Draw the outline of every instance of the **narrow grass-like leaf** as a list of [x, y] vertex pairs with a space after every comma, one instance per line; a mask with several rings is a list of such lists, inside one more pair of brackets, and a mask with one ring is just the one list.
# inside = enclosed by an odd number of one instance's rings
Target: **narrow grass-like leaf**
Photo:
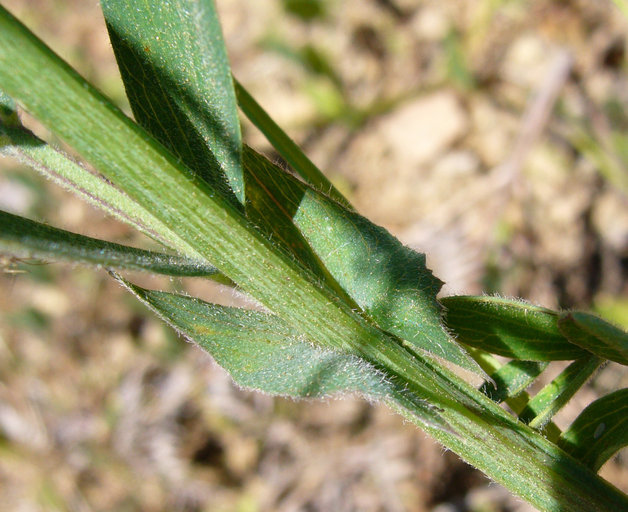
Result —
[[260, 234], [232, 203], [185, 169], [180, 161], [91, 87], [4, 9], [0, 6], [0, 86], [22, 106], [75, 149], [109, 179], [164, 223], [176, 229], [171, 242], [175, 248], [182, 243], [189, 245], [289, 325], [323, 348], [343, 351], [368, 361], [418, 400], [428, 402], [446, 424], [446, 428], [433, 427], [433, 418], [417, 407], [408, 417], [449, 448], [539, 509], [553, 512], [619, 510], [628, 508], [628, 497], [530, 428], [515, 420], [503, 409], [446, 368], [419, 353], [411, 355], [399, 339], [382, 331], [334, 297], [333, 293], [300, 265]]
[[514, 360], [502, 366], [496, 371], [489, 375], [495, 381], [495, 386], [489, 382], [485, 382], [480, 389], [485, 394], [498, 403], [505, 401], [510, 398], [514, 397], [527, 389], [550, 363], [544, 362]]
[[[260, 197], [266, 194], [257, 182], [250, 181], [245, 184], [241, 166], [241, 144], [236, 104], [231, 75], [213, 3], [209, 0], [197, 2], [190, 0], [134, 4], [117, 0], [102, 0], [103, 10], [116, 56], [136, 120], [198, 175], [219, 189], [221, 173], [217, 167], [217, 163], [227, 164], [225, 172], [240, 202], [244, 203], [245, 194]], [[281, 217], [279, 226], [272, 226], [275, 242], [333, 287], [333, 280], [327, 278], [328, 274], [291, 222], [290, 218]], [[260, 216], [248, 215], [258, 225]], [[264, 225], [260, 224], [262, 231], [268, 233]], [[232, 152], [237, 159], [229, 157]]]
[[558, 442], [559, 446], [567, 452], [591, 467], [594, 471], [598, 471], [606, 461], [612, 457], [617, 451], [628, 445], [628, 388], [619, 390], [597, 399], [584, 409], [576, 419], [562, 435]]
[[458, 342], [496, 354], [516, 359], [537, 361], [570, 360], [585, 356], [588, 352], [570, 342], [561, 332], [558, 326], [558, 314], [553, 311], [516, 300], [497, 297], [473, 296], [453, 296], [440, 299], [445, 309], [445, 324], [456, 334]]
[[[227, 164], [225, 172], [240, 202], [244, 203], [244, 196], [264, 197], [265, 192], [256, 181], [250, 180], [245, 184], [241, 163], [241, 144], [235, 97], [231, 76], [213, 2], [209, 1], [176, 0], [167, 4], [147, 2], [137, 5], [117, 0], [102, 0], [103, 10], [116, 56], [136, 120], [198, 175], [220, 189], [220, 172], [216, 172], [216, 163]], [[274, 243], [295, 256], [297, 260], [338, 292], [339, 288], [293, 225], [291, 219], [283, 216], [277, 219], [280, 223], [267, 230], [253, 208], [249, 208], [249, 216], [264, 233], [274, 235]], [[234, 158], [225, 158], [230, 152], [234, 153]]]
[[352, 209], [349, 202], [294, 142], [275, 122], [248, 92], [241, 83], [234, 78], [235, 90], [239, 106], [250, 121], [262, 132], [278, 153], [282, 156], [295, 172], [316, 189], [348, 208]]
[[[473, 372], [482, 371], [479, 367], [458, 344], [450, 338], [440, 323], [440, 306], [435, 298], [442, 284], [425, 265], [425, 256], [406, 247], [385, 230], [298, 180], [263, 157], [248, 150], [245, 154], [247, 179], [255, 180], [264, 194], [250, 196], [249, 200], [264, 224], [278, 230], [286, 223], [289, 230], [296, 226], [323, 265], [352, 301], [367, 313], [381, 328], [406, 340], [411, 348], [425, 350]], [[282, 232], [277, 231], [277, 237], [282, 237]]]
[[614, 361], [624, 365], [628, 365], [628, 333], [592, 314], [580, 312], [568, 312], [561, 315], [558, 324], [560, 331], [574, 344], [600, 357]]
[[573, 362], [550, 383], [541, 390], [528, 404], [519, 416], [522, 421], [528, 424], [533, 428], [541, 428], [563, 407], [602, 364], [603, 360], [593, 355], [589, 355]]
[[2, 211], [0, 211], [0, 252], [7, 253], [16, 256], [68, 261], [86, 264], [107, 266], [118, 269], [139, 270], [174, 276], [211, 276], [217, 273], [217, 269], [202, 262], [156, 252], [138, 249], [85, 236], [49, 226]]
[[125, 0], [102, 0], [101, 4], [112, 44], [133, 112], [138, 123], [184, 162], [187, 167], [207, 181], [228, 199], [236, 197], [243, 204], [245, 195], [241, 164], [241, 135], [230, 68], [214, 4], [212, 0], [171, 0], [167, 2], [129, 2]]
[[[172, 241], [177, 238], [173, 230], [102, 176], [86, 168], [61, 151], [54, 148], [23, 127], [19, 122], [7, 123], [5, 118], [0, 120], [0, 155], [12, 157], [36, 170], [62, 187], [76, 194], [81, 198], [165, 245], [172, 245]], [[175, 248], [180, 252], [196, 259], [201, 258], [196, 251], [187, 244], [179, 240]], [[17, 121], [17, 114], [13, 108], [12, 114]]]
[[[88, 84], [4, 9], [0, 6], [0, 86], [29, 111], [71, 145], [93, 165], [164, 223], [176, 227], [171, 243], [174, 248], [187, 243], [247, 292], [293, 327], [299, 329], [313, 342], [325, 348], [333, 348], [359, 356], [386, 369], [391, 378], [400, 379], [419, 399], [447, 403], [452, 410], [461, 408], [451, 396], [460, 393], [432, 362], [411, 356], [398, 340], [382, 332], [353, 311], [292, 257], [262, 235], [231, 202], [211, 189], [207, 182], [190, 174], [174, 156]], [[434, 373], [433, 378], [420, 378], [422, 372]], [[415, 421], [419, 421], [422, 412], [417, 407]], [[426, 416], [426, 424], [433, 420]]]
[[[384, 238], [380, 235], [376, 241], [372, 235], [360, 233], [372, 226], [357, 214], [353, 220], [341, 221], [347, 229], [333, 237], [328, 232], [322, 238], [312, 231], [321, 231], [315, 224], [325, 221], [320, 215], [338, 215], [341, 210], [335, 207], [327, 212], [321, 211], [307, 216], [308, 233], [303, 233], [326, 266], [318, 265], [291, 225], [292, 218], [284, 218], [283, 229], [277, 229], [273, 218], [267, 222], [284, 243], [309, 268], [317, 274], [325, 276], [327, 267], [337, 281], [340, 274], [343, 278], [339, 284], [386, 329], [425, 349], [465, 367], [477, 371], [477, 367], [456, 343], [450, 341], [437, 320], [433, 326], [427, 320], [438, 315], [435, 295], [441, 285], [425, 268], [424, 259], [411, 257], [410, 250], [397, 250], [396, 256], [402, 254], [406, 256], [396, 269], [389, 269], [387, 278], [397, 273], [395, 282], [385, 283], [386, 293], [382, 294], [382, 286], [372, 287], [375, 281], [382, 280], [368, 253]], [[207, 86], [196, 81], [183, 85], [176, 78], [186, 66], [196, 70], [200, 57], [179, 56], [181, 48], [196, 44], [202, 49], [208, 36], [216, 29], [201, 17], [200, 23], [192, 16], [173, 15], [179, 2], [167, 3], [168, 7], [151, 8], [149, 3], [138, 9], [118, 0], [103, 0], [103, 6], [114, 48], [136, 116], [140, 123], [191, 167], [199, 172], [191, 158], [196, 152], [186, 154], [177, 149], [177, 144], [189, 144], [187, 131], [181, 132], [179, 139], [164, 126], [188, 124], [195, 114], [194, 109], [203, 109], [202, 94]], [[275, 203], [266, 212], [277, 210], [277, 206], [292, 209], [298, 207], [298, 203], [287, 203], [277, 193], [269, 192]], [[267, 173], [257, 172], [263, 178], [255, 182], [264, 194], [269, 191], [265, 186], [275, 185]], [[356, 286], [356, 277], [363, 277], [367, 269], [372, 274], [368, 284], [363, 281]], [[362, 251], [361, 267], [357, 265], [353, 246]], [[329, 256], [332, 250], [339, 253], [334, 266], [330, 265]], [[191, 39], [188, 34], [180, 41], [179, 31], [189, 30], [197, 39]], [[369, 296], [358, 300], [354, 295], [358, 288]], [[371, 239], [371, 248], [360, 244], [360, 238]], [[286, 141], [277, 135], [277, 127], [270, 126], [271, 131], [280, 142]], [[285, 188], [302, 196], [303, 189]], [[250, 97], [246, 103], [259, 115]], [[210, 2], [201, 2], [203, 11], [208, 10]], [[172, 69], [163, 69], [169, 61], [173, 61]], [[327, 284], [335, 289], [335, 282], [327, 278]], [[162, 25], [169, 27], [168, 33], [162, 34]], [[321, 256], [321, 242], [328, 242]], [[348, 240], [354, 241], [351, 245], [338, 246]], [[359, 231], [356, 218], [363, 219]], [[394, 294], [390, 290], [404, 288], [405, 294], [396, 290]], [[207, 107], [221, 99], [214, 97]], [[161, 113], [162, 104], [170, 113]], [[192, 122], [192, 126], [199, 132], [198, 123]], [[179, 0], [185, 8], [189, 0]], [[403, 275], [402, 265], [410, 265]], [[216, 17], [206, 14], [210, 23]], [[355, 257], [346, 262], [348, 254]], [[160, 85], [152, 87], [151, 80]], [[353, 286], [355, 290], [347, 290], [347, 286]], [[373, 304], [379, 296], [379, 305]], [[296, 222], [303, 232], [304, 226]], [[407, 322], [411, 314], [413, 322]], [[178, 62], [182, 59], [183, 69]], [[189, 95], [190, 103], [185, 101]]]

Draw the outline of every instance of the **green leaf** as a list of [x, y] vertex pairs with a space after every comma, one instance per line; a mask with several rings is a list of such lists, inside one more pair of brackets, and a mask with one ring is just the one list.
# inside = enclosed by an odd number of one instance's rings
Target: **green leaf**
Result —
[[320, 398], [339, 394], [358, 393], [368, 398], [381, 400], [411, 416], [422, 410], [421, 419], [436, 428], [447, 428], [437, 410], [422, 400], [418, 400], [393, 381], [387, 375], [359, 357], [316, 346], [300, 333], [289, 327], [278, 317], [261, 312], [212, 304], [192, 297], [142, 289], [115, 275], [116, 279], [140, 300], [178, 331], [211, 355], [217, 363], [228, 371], [236, 383], [242, 386], [271, 394], [296, 398]]
[[592, 314], [580, 312], [570, 312], [561, 314], [558, 324], [560, 331], [574, 344], [586, 350], [603, 358], [617, 362], [624, 365], [628, 365], [628, 333]]
[[187, 167], [207, 181], [227, 198], [236, 197], [243, 204], [245, 195], [241, 165], [241, 137], [235, 96], [229, 64], [213, 0], [173, 0], [166, 2], [130, 2], [123, 0], [102, 0], [101, 3], [110, 37], [132, 109], [138, 123], [184, 162]]
[[193, 258], [201, 259], [196, 250], [180, 240], [174, 246], [172, 241], [178, 238], [174, 231], [146, 209], [117, 188], [101, 175], [87, 169], [59, 150], [54, 148], [23, 127], [18, 119], [14, 104], [7, 100], [5, 110], [10, 116], [11, 121], [4, 117], [0, 119], [0, 155], [12, 157], [36, 170], [62, 187], [76, 194], [83, 199], [163, 244], [173, 246], [179, 251]]
[[[191, 176], [179, 160], [91, 86], [5, 10], [0, 6], [0, 86], [23, 107], [70, 145], [111, 182], [168, 228], [158, 231], [169, 245], [188, 257], [188, 247], [204, 261], [209, 261], [272, 311], [281, 313], [295, 325], [301, 326], [319, 343], [333, 345], [338, 343], [348, 350], [369, 330], [368, 338], [379, 339], [380, 335], [333, 297], [328, 290], [321, 288], [304, 268], [262, 236], [232, 203], [209, 187], [206, 181]], [[334, 327], [321, 324], [319, 318], [328, 318]], [[85, 175], [89, 174], [86, 169], [78, 168]], [[284, 288], [289, 282], [289, 292]]]
[[550, 310], [532, 305], [516, 300], [497, 297], [471, 296], [453, 296], [440, 299], [445, 309], [445, 324], [456, 335], [459, 342], [499, 355], [516, 359], [540, 361], [569, 360], [585, 356], [588, 352], [569, 342], [561, 332], [558, 326], [558, 314]]
[[491, 382], [485, 382], [480, 389], [485, 394], [495, 401], [499, 403], [516, 396], [527, 389], [534, 381], [545, 369], [549, 363], [543, 362], [514, 360], [502, 366], [496, 371], [489, 374], [495, 383], [495, 387]]
[[[127, 118], [4, 9], [0, 5], [0, 87], [126, 193], [174, 231], [164, 236], [176, 247], [186, 243], [293, 328], [297, 329], [320, 347], [349, 353], [364, 359], [383, 371], [414, 400], [426, 400], [432, 408], [416, 406], [408, 417], [453, 451], [540, 509], [555, 512], [562, 510], [596, 511], [625, 509], [628, 504], [626, 496], [536, 432], [512, 418], [506, 411], [429, 357], [409, 353], [394, 336], [386, 334], [347, 306], [300, 265], [262, 236], [232, 203], [190, 174], [177, 159], [143, 130]], [[435, 410], [447, 428], [432, 426]]]
[[299, 326], [314, 342], [348, 351], [368, 354], [369, 358], [383, 358], [397, 373], [407, 373], [407, 353], [391, 338], [382, 333], [353, 312], [301, 265], [263, 236], [233, 203], [211, 189], [207, 182], [190, 174], [179, 160], [91, 86], [4, 9], [0, 6], [0, 86], [23, 107], [69, 144], [108, 179], [172, 230], [160, 232], [175, 249], [191, 247], [205, 260], [211, 262], [245, 291], [293, 326]]
[[349, 202], [334, 186], [328, 179], [308, 158], [303, 152], [275, 122], [238, 81], [234, 79], [235, 89], [239, 106], [252, 123], [262, 132], [275, 149], [285, 160], [304, 180], [315, 188], [351, 210], [352, 208]]
[[336, 291], [340, 290], [337, 283], [330, 275], [324, 264], [316, 255], [293, 221], [292, 203], [298, 204], [300, 198], [295, 195], [289, 203], [282, 194], [286, 191], [278, 192], [277, 188], [281, 189], [281, 184], [276, 184], [267, 178], [275, 172], [273, 164], [266, 158], [246, 145], [243, 152], [244, 176], [247, 191], [246, 216], [271, 240], [307, 268], [320, 279]]
[[181, 333], [205, 350], [228, 372], [239, 385], [272, 394], [298, 398], [311, 397], [323, 397], [341, 392], [358, 392], [373, 397], [385, 397], [391, 392], [391, 385], [383, 374], [364, 361], [356, 357], [315, 346], [301, 334], [292, 329], [277, 317], [266, 313], [208, 303], [201, 300], [181, 295], [143, 289], [119, 278], [120, 282], [143, 302]]
[[0, 211], [0, 251], [20, 257], [31, 257], [62, 260], [95, 265], [101, 265], [118, 269], [139, 270], [174, 276], [210, 276], [218, 273], [217, 269], [201, 262], [175, 256], [139, 249], [84, 236], [49, 226], [5, 212]]
[[[525, 390], [532, 382], [550, 363], [545, 362], [523, 361], [515, 360], [503, 365], [492, 355], [479, 349], [471, 349], [470, 352], [473, 357], [490, 376], [491, 380], [485, 381], [479, 390], [498, 403], [505, 402], [515, 414], [519, 414], [525, 407], [530, 400], [530, 396]], [[549, 439], [557, 439], [561, 433], [560, 429], [551, 421], [544, 426], [543, 433]]]
[[573, 396], [600, 366], [604, 361], [593, 354], [573, 362], [550, 383], [541, 390], [527, 405], [519, 416], [522, 421], [528, 424], [533, 428], [542, 428]]
[[[332, 288], [338, 285], [350, 299], [350, 306], [357, 305], [383, 329], [406, 340], [410, 348], [424, 350], [474, 372], [481, 371], [479, 367], [458, 344], [449, 337], [440, 322], [441, 309], [435, 297], [442, 284], [426, 267], [425, 256], [406, 247], [385, 230], [298, 180], [260, 155], [245, 150], [245, 164], [247, 175], [259, 184], [258, 189], [264, 193], [250, 196], [247, 208], [255, 208], [257, 224], [262, 224], [275, 231], [277, 239], [294, 240], [293, 225], [297, 228], [322, 264], [319, 274], [328, 271], [331, 276], [327, 281]], [[284, 224], [287, 230], [281, 231]]]
[[616, 391], [598, 399], [585, 408], [559, 439], [558, 444], [565, 451], [583, 462], [596, 471], [619, 450], [628, 445], [628, 388]]
[[165, 225], [174, 227], [172, 231], [160, 232], [173, 248], [191, 247], [206, 261], [212, 262], [225, 275], [292, 327], [297, 328], [320, 347], [356, 355], [386, 370], [391, 379], [399, 380], [399, 386], [409, 391], [413, 404], [412, 420], [426, 427], [434, 423], [432, 407], [422, 404], [427, 400], [430, 404], [445, 403], [454, 410], [461, 408], [449, 395], [459, 393], [457, 386], [440, 373], [439, 365], [418, 355], [411, 355], [396, 338], [378, 329], [343, 302], [323, 283], [285, 251], [264, 236], [233, 203], [214, 191], [207, 182], [190, 173], [179, 160], [91, 86], [4, 9], [0, 5], [0, 86], [22, 106], [69, 144], [91, 164]]

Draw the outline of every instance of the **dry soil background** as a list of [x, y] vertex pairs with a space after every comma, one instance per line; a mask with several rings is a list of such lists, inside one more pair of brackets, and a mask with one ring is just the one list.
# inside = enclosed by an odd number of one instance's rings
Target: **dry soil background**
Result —
[[[391, 230], [405, 243], [427, 253], [430, 266], [446, 284], [445, 293], [497, 293], [525, 298], [543, 306], [594, 309], [627, 326], [628, 322], [628, 171], [626, 41], [628, 23], [610, 1], [425, 0], [300, 1], [296, 0], [217, 0], [234, 73], [366, 216]], [[236, 389], [226, 374], [197, 349], [177, 338], [100, 270], [28, 261], [7, 263], [0, 277], [0, 510], [149, 511], [388, 511], [392, 512], [523, 511], [530, 509], [384, 408], [354, 398], [300, 404]], [[7, 0], [2, 2], [91, 80], [124, 107], [124, 96], [96, 1]], [[14, 163], [0, 161], [0, 207], [82, 233], [142, 247], [147, 241]], [[557, 420], [564, 423], [598, 394], [628, 384], [628, 373], [612, 365], [594, 378]], [[144, 286], [183, 291], [230, 305], [243, 298], [199, 280], [184, 281], [132, 276]], [[620, 455], [602, 470], [615, 484], [628, 491], [627, 457]], [[244, 123], [246, 141], [277, 159], [258, 131]]]

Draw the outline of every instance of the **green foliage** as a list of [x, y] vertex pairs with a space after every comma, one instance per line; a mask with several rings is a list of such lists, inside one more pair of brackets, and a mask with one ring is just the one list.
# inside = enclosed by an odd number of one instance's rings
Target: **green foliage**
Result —
[[503, 365], [496, 364], [496, 368], [490, 374], [492, 382], [486, 381], [480, 390], [496, 402], [502, 402], [517, 396], [526, 390], [543, 371], [547, 368], [547, 363], [542, 363], [534, 361], [515, 360]]
[[519, 416], [521, 420], [535, 428], [542, 428], [562, 406], [564, 406], [598, 368], [602, 362], [600, 358], [590, 355], [573, 362], [557, 377], [540, 391], [526, 406]]
[[304, 398], [324, 397], [338, 393], [359, 393], [374, 398], [382, 398], [393, 392], [393, 386], [387, 382], [384, 375], [354, 356], [320, 348], [304, 340], [301, 334], [288, 326], [275, 316], [260, 312], [216, 305], [186, 296], [147, 290], [133, 285], [119, 277], [122, 283], [143, 302], [179, 331], [206, 351], [223, 367], [227, 370], [239, 385], [276, 395]]
[[591, 314], [580, 312], [569, 312], [561, 315], [559, 323], [560, 329], [569, 339], [573, 343], [603, 358], [618, 362], [624, 365], [628, 365], [628, 334], [616, 327]]
[[628, 389], [622, 389], [600, 398], [589, 405], [560, 437], [558, 444], [570, 454], [586, 463], [595, 471], [599, 470], [604, 463], [621, 448], [628, 444]]
[[556, 312], [519, 301], [495, 297], [454, 296], [445, 298], [441, 301], [446, 309], [446, 323], [458, 336], [459, 342], [503, 356], [523, 360], [539, 361], [568, 360], [584, 356], [586, 352], [573, 344], [561, 333], [558, 324], [559, 317]]
[[106, 266], [119, 269], [140, 270], [161, 274], [176, 276], [210, 276], [218, 273], [217, 269], [204, 263], [177, 256], [133, 248], [80, 235], [52, 227], [5, 212], [0, 211], [0, 252], [10, 254], [22, 258], [58, 259], [86, 264]]
[[[117, 276], [124, 286], [182, 334], [210, 353], [242, 386], [291, 397], [319, 397], [337, 393], [358, 393], [387, 403], [472, 464], [543, 511], [627, 509], [628, 498], [595, 474], [603, 462], [626, 444], [625, 389], [596, 401], [562, 434], [550, 419], [606, 360], [628, 364], [628, 334], [588, 313], [557, 312], [509, 299], [490, 297], [436, 297], [442, 284], [425, 265], [425, 256], [409, 249], [384, 230], [356, 213], [347, 201], [238, 83], [234, 86], [214, 6], [211, 0], [131, 3], [114, 0], [102, 0], [103, 12], [136, 121], [129, 119], [0, 6], [0, 90], [0, 152], [17, 157], [54, 180], [162, 243], [170, 254], [145, 251], [79, 235], [0, 212], [0, 249], [9, 253], [179, 275], [201, 275], [234, 283], [269, 310], [263, 313], [208, 304], [197, 299], [142, 289]], [[302, 182], [241, 143], [236, 98], [243, 111], [306, 182]], [[15, 103], [41, 121], [98, 171], [96, 175], [20, 126]], [[532, 399], [525, 391], [553, 360], [576, 360]], [[441, 364], [441, 359], [489, 377], [479, 390]], [[491, 354], [509, 357], [513, 360], [502, 366]], [[517, 417], [498, 405], [507, 402]]]
[[109, 33], [135, 119], [195, 173], [204, 179], [228, 199], [235, 195], [240, 202], [244, 203], [244, 186], [241, 168], [241, 139], [234, 92], [227, 58], [213, 4], [210, 0], [169, 2], [159, 4], [159, 8], [150, 9], [150, 17], [146, 18], [146, 11], [129, 2], [113, 0], [102, 1], [102, 6]]

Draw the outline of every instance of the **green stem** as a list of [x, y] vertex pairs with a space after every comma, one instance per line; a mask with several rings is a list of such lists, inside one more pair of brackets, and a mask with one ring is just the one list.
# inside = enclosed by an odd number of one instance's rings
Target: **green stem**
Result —
[[[0, 154], [12, 157], [36, 170], [62, 187], [76, 194], [83, 199], [161, 243], [167, 246], [166, 237], [162, 233], [174, 231], [162, 223], [158, 219], [97, 173], [92, 173], [61, 151], [48, 144], [23, 127], [20, 123], [4, 123], [0, 121]], [[193, 258], [199, 258], [191, 247], [178, 247], [180, 251]]]
[[410, 355], [397, 339], [387, 335], [354, 313], [286, 254], [276, 249], [236, 208], [191, 174], [166, 150], [80, 77], [4, 9], [0, 7], [0, 88], [69, 144], [109, 179], [168, 226], [177, 226], [176, 232], [165, 234], [176, 248], [191, 247], [268, 308], [317, 343], [360, 355], [408, 385], [408, 391], [427, 401], [447, 423], [447, 428], [438, 428], [425, 421], [422, 413], [411, 418], [446, 446], [542, 511], [595, 511], [628, 509], [628, 498], [580, 463], [509, 414], [462, 380], [429, 359]]

